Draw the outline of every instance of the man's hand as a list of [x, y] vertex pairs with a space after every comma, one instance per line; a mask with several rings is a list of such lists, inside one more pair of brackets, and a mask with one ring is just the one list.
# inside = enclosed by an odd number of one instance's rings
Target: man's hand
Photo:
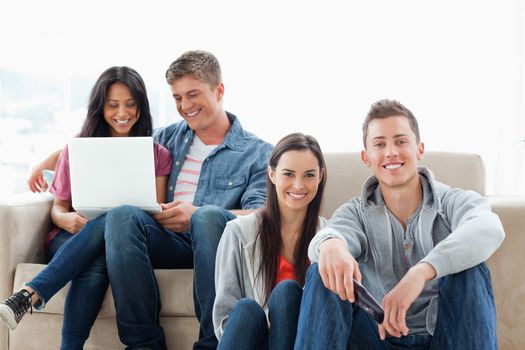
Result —
[[358, 263], [348, 251], [345, 245], [340, 239], [332, 238], [321, 243], [319, 247], [320, 254], [320, 258], [318, 262], [319, 272], [325, 287], [336, 293], [343, 300], [355, 301], [353, 279], [360, 281], [362, 277], [359, 268]]
[[424, 263], [419, 263], [412, 267], [400, 281], [384, 298], [382, 304], [385, 314], [383, 323], [379, 327], [380, 338], [384, 340], [386, 336], [386, 332], [392, 336], [399, 337], [408, 335], [409, 330], [406, 324], [406, 312], [415, 300], [421, 293], [427, 281], [432, 279], [437, 275], [434, 269], [430, 264]]
[[42, 192], [47, 190], [47, 184], [45, 181], [42, 173], [44, 169], [39, 166], [37, 166], [32, 169], [29, 179], [27, 180], [27, 184], [29, 188], [30, 191], [34, 193], [38, 192]]
[[55, 224], [59, 227], [67, 231], [72, 234], [76, 234], [85, 226], [88, 220], [76, 212], [68, 212], [66, 213], [60, 213], [55, 216]]
[[161, 226], [174, 232], [186, 232], [189, 228], [190, 220], [193, 213], [198, 208], [187, 202], [177, 201], [165, 204], [161, 204], [162, 212], [153, 215], [154, 218]]

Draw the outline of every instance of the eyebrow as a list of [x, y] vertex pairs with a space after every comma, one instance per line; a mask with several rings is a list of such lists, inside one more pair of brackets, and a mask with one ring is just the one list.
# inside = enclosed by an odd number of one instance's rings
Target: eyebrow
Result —
[[[194, 89], [190, 90], [184, 93], [183, 95], [186, 94], [188, 94], [196, 92], [200, 92], [200, 90], [198, 89]], [[173, 93], [172, 95], [173, 97], [180, 96], [181, 96], [181, 94]]]
[[[283, 170], [282, 168], [282, 171], [291, 172], [295, 173], [297, 171], [293, 170], [284, 168]], [[316, 171], [316, 169], [308, 169], [310, 170], [306, 170], [305, 173], [317, 172]]]
[[[377, 136], [372, 139], [372, 141], [375, 140], [381, 140], [386, 139], [386, 136]], [[409, 135], [407, 134], [397, 134], [393, 137], [394, 139], [402, 137], [406, 137]]]

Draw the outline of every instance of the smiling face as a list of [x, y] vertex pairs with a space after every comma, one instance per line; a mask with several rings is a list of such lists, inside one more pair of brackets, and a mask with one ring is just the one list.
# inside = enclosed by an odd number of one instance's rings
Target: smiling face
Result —
[[224, 85], [220, 82], [215, 88], [211, 88], [208, 83], [188, 75], [181, 78], [174, 80], [170, 86], [179, 113], [188, 124], [191, 129], [195, 131], [197, 135], [210, 129], [215, 127], [220, 123], [222, 115], [222, 97], [224, 93]]
[[408, 118], [404, 116], [392, 116], [392, 117], [372, 119], [368, 126], [368, 133], [366, 139], [366, 148], [361, 154], [363, 162], [366, 166], [370, 167], [380, 183], [382, 190], [415, 186], [419, 186], [419, 178], [417, 169], [418, 165], [418, 160], [422, 159], [424, 151], [424, 147], [423, 143], [417, 143], [415, 134], [410, 127]]
[[287, 213], [300, 211], [306, 213], [309, 204], [315, 197], [322, 176], [318, 160], [314, 154], [309, 150], [292, 150], [282, 154], [275, 168], [268, 166], [268, 175], [275, 188], [281, 216]]
[[129, 136], [130, 131], [138, 120], [139, 116], [138, 106], [136, 101], [132, 95], [130, 89], [123, 83], [118, 82], [111, 85], [108, 91], [103, 111], [104, 118], [110, 127], [111, 136], [118, 137]]

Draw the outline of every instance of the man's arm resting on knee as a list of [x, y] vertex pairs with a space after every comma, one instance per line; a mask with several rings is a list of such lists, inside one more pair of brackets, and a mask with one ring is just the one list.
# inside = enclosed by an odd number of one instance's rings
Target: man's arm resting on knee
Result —
[[406, 313], [409, 308], [421, 293], [426, 283], [436, 277], [436, 271], [433, 266], [425, 262], [417, 264], [410, 268], [403, 278], [399, 282], [383, 299], [382, 304], [384, 311], [384, 321], [379, 327], [379, 331], [381, 339], [385, 339], [387, 331], [391, 336], [399, 337], [408, 335], [409, 330], [406, 324]]

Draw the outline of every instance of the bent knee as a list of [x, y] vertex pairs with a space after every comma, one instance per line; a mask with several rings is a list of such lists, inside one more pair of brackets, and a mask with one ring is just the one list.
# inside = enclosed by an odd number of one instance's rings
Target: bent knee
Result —
[[236, 313], [240, 314], [247, 315], [255, 319], [260, 318], [266, 318], [265, 312], [261, 306], [253, 299], [247, 298], [243, 298], [238, 301], [235, 305], [231, 312], [232, 313]]
[[192, 215], [190, 219], [190, 223], [193, 227], [193, 225], [200, 225], [198, 224], [219, 220], [224, 217], [224, 213], [225, 209], [217, 206], [211, 205], [204, 205], [206, 206], [199, 207]]
[[271, 309], [276, 309], [274, 308], [285, 310], [289, 308], [294, 308], [301, 304], [301, 298], [303, 294], [303, 290], [296, 281], [290, 280], [284, 280], [275, 286], [275, 287], [272, 291], [268, 300], [268, 307]]
[[194, 241], [198, 241], [199, 237], [202, 236], [207, 240], [216, 241], [217, 244], [223, 232], [227, 222], [233, 218], [234, 216], [224, 209], [217, 206], [207, 205], [196, 210], [192, 215], [190, 220], [191, 234]]
[[272, 295], [279, 296], [283, 295], [284, 296], [296, 296], [301, 294], [302, 289], [300, 285], [294, 280], [283, 280], [275, 286], [271, 294]]
[[123, 217], [137, 215], [143, 212], [142, 210], [134, 206], [128, 205], [122, 205], [112, 209], [108, 212], [106, 216], [109, 217], [116, 217], [114, 216]]

